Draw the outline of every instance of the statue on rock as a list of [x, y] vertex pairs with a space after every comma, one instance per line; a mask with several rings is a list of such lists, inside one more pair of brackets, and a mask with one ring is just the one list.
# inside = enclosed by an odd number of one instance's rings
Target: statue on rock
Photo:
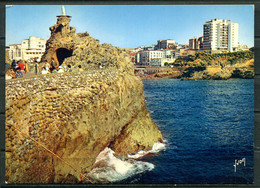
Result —
[[97, 69], [98, 65], [101, 64], [103, 68], [110, 67], [112, 66], [124, 71], [128, 71], [133, 74], [132, 66], [129, 62], [129, 57], [127, 52], [117, 47], [115, 47], [110, 44], [103, 43], [101, 46], [98, 40], [90, 36], [88, 32], [82, 33], [77, 34], [75, 28], [69, 26], [71, 16], [66, 15], [64, 6], [62, 6], [62, 15], [58, 15], [57, 22], [55, 25], [50, 27], [51, 35], [46, 44], [46, 51], [42, 57], [41, 62], [48, 62], [51, 66], [50, 70], [56, 69], [60, 66], [66, 66], [70, 65], [74, 70], [78, 69], [78, 65], [81, 65], [82, 69], [87, 70], [93, 69]]

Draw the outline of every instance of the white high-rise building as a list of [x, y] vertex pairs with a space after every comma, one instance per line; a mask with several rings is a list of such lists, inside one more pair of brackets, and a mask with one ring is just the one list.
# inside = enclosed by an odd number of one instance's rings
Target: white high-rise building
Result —
[[203, 47], [204, 50], [211, 50], [212, 52], [217, 51], [222, 51], [220, 52], [227, 51], [231, 51], [229, 52], [237, 51], [238, 47], [238, 23], [234, 23], [229, 20], [217, 19], [217, 18], [207, 22], [203, 25], [203, 32], [204, 36]]
[[10, 47], [9, 54], [9, 58], [12, 60], [24, 60], [35, 59], [38, 61], [40, 61], [42, 55], [44, 54], [46, 46], [46, 41], [40, 38], [41, 37], [30, 36], [29, 39], [27, 39], [23, 40], [21, 44], [11, 44]]

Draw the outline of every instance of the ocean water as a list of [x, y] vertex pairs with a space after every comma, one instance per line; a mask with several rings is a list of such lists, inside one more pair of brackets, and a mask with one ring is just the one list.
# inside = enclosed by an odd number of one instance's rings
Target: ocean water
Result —
[[[209, 80], [185, 81], [170, 79], [162, 79], [160, 80], [143, 80], [146, 102], [148, 108], [154, 121], [158, 126], [166, 140], [166, 150], [145, 160], [155, 165], [153, 170], [139, 177], [135, 182], [142, 183], [253, 183], [253, 144], [254, 122], [254, 80], [237, 79], [227, 80]], [[236, 159], [241, 161], [244, 157], [247, 164], [241, 164], [237, 166], [236, 173], [234, 165]]]
[[[231, 80], [210, 80], [184, 81], [172, 79], [159, 79], [157, 80], [143, 80], [146, 104], [154, 121], [158, 126], [161, 131], [164, 138], [164, 144], [156, 143], [151, 151], [147, 152], [142, 151], [125, 159], [120, 160], [113, 155], [113, 151], [107, 148], [100, 155], [97, 159], [97, 163], [102, 163], [101, 168], [94, 169], [92, 173], [92, 177], [99, 179], [101, 183], [148, 184], [170, 184], [203, 183], [253, 183], [253, 144], [254, 122], [254, 80], [233, 79]], [[237, 164], [235, 169], [235, 160], [237, 160]]]

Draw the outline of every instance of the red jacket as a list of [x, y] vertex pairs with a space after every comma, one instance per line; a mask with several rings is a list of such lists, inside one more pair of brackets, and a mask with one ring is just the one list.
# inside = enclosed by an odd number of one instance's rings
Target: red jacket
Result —
[[25, 68], [25, 67], [24, 63], [20, 62], [19, 61], [18, 65], [21, 69], [22, 70], [26, 69]]

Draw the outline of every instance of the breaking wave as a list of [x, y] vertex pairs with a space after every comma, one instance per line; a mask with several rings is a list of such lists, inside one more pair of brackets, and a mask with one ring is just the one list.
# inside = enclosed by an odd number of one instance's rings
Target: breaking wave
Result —
[[162, 143], [156, 142], [153, 146], [152, 150], [146, 151], [140, 151], [137, 153], [132, 155], [128, 154], [127, 157], [118, 155], [111, 149], [107, 147], [98, 155], [92, 169], [88, 174], [88, 178], [89, 177], [99, 183], [110, 183], [119, 182], [135, 175], [149, 171], [153, 170], [155, 167], [152, 163], [141, 161], [135, 160], [142, 157], [150, 153], [156, 153], [162, 150], [166, 149], [164, 143]]
[[141, 158], [151, 153], [157, 153], [161, 151], [166, 149], [165, 143], [166, 141], [166, 139], [163, 143], [159, 142], [154, 143], [154, 144], [151, 150], [145, 151], [141, 150], [135, 154], [128, 154], [128, 158], [135, 159]]

